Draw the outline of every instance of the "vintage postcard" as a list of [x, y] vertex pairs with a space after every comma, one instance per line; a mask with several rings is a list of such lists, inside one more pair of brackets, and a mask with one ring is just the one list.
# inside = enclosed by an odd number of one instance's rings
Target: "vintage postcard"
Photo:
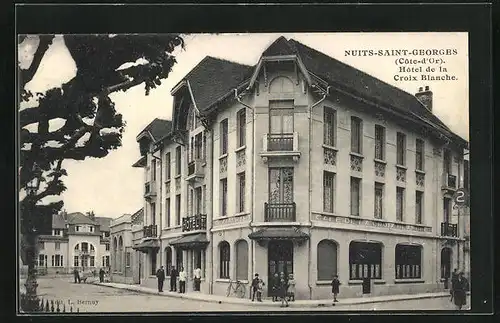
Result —
[[198, 312], [421, 310], [469, 310], [471, 291], [469, 204], [469, 40], [467, 32], [380, 33], [309, 33], [22, 35], [18, 40], [19, 79], [20, 185], [19, 311], [23, 313]]

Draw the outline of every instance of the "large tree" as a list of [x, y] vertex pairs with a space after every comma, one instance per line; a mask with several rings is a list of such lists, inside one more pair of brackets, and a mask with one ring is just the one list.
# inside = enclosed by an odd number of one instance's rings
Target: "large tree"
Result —
[[[121, 114], [117, 113], [115, 106], [109, 94], [120, 91], [125, 91], [137, 85], [144, 84], [145, 94], [161, 84], [161, 80], [167, 78], [176, 61], [173, 53], [176, 48], [184, 47], [184, 42], [181, 36], [176, 34], [166, 35], [71, 35], [63, 36], [64, 43], [76, 65], [76, 76], [59, 87], [50, 89], [44, 93], [31, 93], [26, 87], [37, 73], [43, 59], [56, 36], [52, 35], [26, 36], [19, 36], [18, 48], [31, 41], [36, 46], [29, 68], [18, 63], [20, 99], [19, 111], [20, 141], [19, 179], [21, 192], [29, 181], [39, 174], [42, 184], [35, 194], [23, 197], [20, 202], [21, 214], [24, 223], [23, 227], [33, 227], [34, 214], [38, 217], [49, 216], [62, 208], [63, 202], [42, 203], [45, 197], [60, 195], [66, 188], [61, 178], [67, 174], [62, 162], [67, 159], [82, 160], [88, 157], [103, 158], [108, 152], [121, 146], [121, 139], [125, 124]], [[52, 131], [49, 127], [49, 121], [62, 118], [64, 124], [58, 129]], [[134, 63], [122, 68], [125, 63]]]

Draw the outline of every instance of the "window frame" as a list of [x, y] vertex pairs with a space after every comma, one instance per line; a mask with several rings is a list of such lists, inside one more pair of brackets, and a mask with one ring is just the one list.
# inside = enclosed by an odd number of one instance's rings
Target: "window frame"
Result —
[[[350, 215], [353, 216], [357, 216], [357, 217], [361, 216], [361, 211], [362, 191], [362, 180], [359, 178], [350, 176]], [[357, 185], [357, 198], [358, 200], [356, 201], [357, 205], [357, 214], [354, 214], [353, 209], [353, 204], [354, 198], [353, 194], [354, 190], [353, 185]]]
[[[356, 154], [360, 154], [360, 156], [363, 152], [363, 123], [362, 119], [356, 116], [351, 116], [350, 140], [351, 152]], [[354, 129], [354, 127], [355, 126], [358, 128]]]
[[219, 278], [222, 279], [230, 279], [230, 246], [228, 242], [226, 241], [221, 241], [219, 244]]
[[[336, 173], [334, 172], [327, 171], [323, 171], [323, 211], [326, 212], [331, 213], [335, 213], [336, 191]], [[327, 205], [327, 195], [329, 195], [330, 201], [330, 205]], [[327, 188], [329, 188], [328, 192]]]
[[165, 180], [168, 181], [171, 179], [171, 153], [169, 152], [168, 151], [165, 155]]
[[[236, 259], [235, 263], [236, 265], [235, 272], [236, 280], [244, 281], [248, 281], [249, 277], [248, 266], [249, 257], [248, 256], [249, 252], [248, 251], [249, 246], [248, 242], [244, 239], [241, 239], [235, 242], [235, 253]], [[244, 245], [244, 249], [245, 261], [243, 261], [239, 258], [243, 256], [241, 255], [240, 245]], [[239, 268], [241, 264], [244, 264], [245, 271]]]
[[170, 228], [171, 226], [171, 198], [169, 197], [165, 199], [165, 208], [166, 206], [165, 215], [165, 223], [167, 228]]
[[222, 156], [228, 153], [228, 118], [224, 118], [226, 119], [221, 120], [219, 124], [220, 138], [220, 148], [219, 146], [220, 152], [220, 156]]
[[[395, 258], [394, 262], [395, 266], [395, 279], [422, 279], [422, 246], [403, 244], [405, 243], [398, 243], [395, 247]], [[415, 255], [416, 260], [411, 258], [413, 257], [408, 257], [408, 255]]]
[[245, 172], [241, 172], [237, 174], [238, 191], [237, 206], [238, 213], [242, 213], [245, 211], [245, 207], [246, 181]]
[[241, 108], [237, 113], [237, 130], [238, 128], [237, 135], [237, 139], [238, 147], [236, 148], [240, 148], [246, 145], [246, 108]]
[[176, 176], [181, 175], [182, 171], [182, 149], [180, 145], [178, 146], [177, 146], [175, 151], [176, 153]]
[[[396, 221], [400, 222], [404, 222], [405, 220], [404, 216], [406, 207], [405, 204], [405, 188], [403, 187], [397, 186], [396, 189]], [[398, 208], [398, 204], [400, 204], [399, 210]], [[401, 196], [401, 200], [399, 200], [400, 198]]]
[[[386, 128], [380, 125], [376, 124], [375, 127], [375, 145], [374, 149], [375, 159], [383, 161], [385, 161], [386, 155]], [[380, 146], [378, 151], [380, 151], [380, 154], [377, 154], [377, 146]]]
[[220, 185], [220, 217], [225, 217], [229, 215], [227, 213], [228, 209], [228, 185], [227, 178], [222, 178], [219, 183]]
[[175, 224], [177, 226], [181, 225], [181, 202], [182, 204], [181, 194], [177, 194], [176, 197], [176, 204], [175, 208], [176, 213]]
[[425, 167], [425, 141], [419, 138], [416, 139], [415, 160], [415, 166], [416, 170], [420, 171], [424, 171]]
[[[349, 280], [362, 280], [366, 276], [364, 271], [371, 272], [371, 279], [382, 279], [383, 275], [383, 244], [376, 242], [371, 242], [351, 241], [349, 245]], [[356, 245], [360, 245], [358, 249], [352, 247]], [[360, 247], [365, 244], [367, 246]], [[364, 254], [364, 257], [359, 255]], [[378, 270], [376, 269], [378, 264]]]
[[422, 191], [417, 190], [416, 192], [415, 199], [415, 223], [418, 224], [423, 224], [424, 204], [424, 192]]
[[[374, 218], [377, 219], [383, 219], [384, 215], [384, 200], [385, 186], [383, 183], [375, 182], [374, 189]], [[381, 214], [377, 214], [377, 204], [378, 192], [380, 192], [380, 205], [379, 209]]]
[[[317, 273], [317, 278], [316, 276], [317, 281], [330, 281], [334, 275], [338, 274], [339, 270], [338, 266], [339, 252], [338, 243], [332, 240], [328, 239], [324, 239], [319, 241], [317, 245], [317, 261], [316, 265]], [[324, 265], [324, 262], [332, 260], [320, 252], [321, 248], [323, 244], [327, 245], [333, 249], [329, 250], [331, 254], [335, 253], [335, 260], [334, 271], [327, 274], [323, 271], [328, 267]]]
[[324, 138], [323, 143], [328, 146], [332, 147], [336, 147], [337, 135], [337, 110], [331, 107], [326, 106], [324, 107], [323, 116]]
[[405, 134], [401, 132], [397, 132], [396, 135], [396, 164], [400, 166], [406, 166], [407, 152], [406, 153], [407, 148], [406, 139], [406, 134]]

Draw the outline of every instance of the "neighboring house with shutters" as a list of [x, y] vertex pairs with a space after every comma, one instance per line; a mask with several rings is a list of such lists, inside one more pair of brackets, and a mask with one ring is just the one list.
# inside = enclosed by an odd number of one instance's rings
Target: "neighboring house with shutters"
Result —
[[42, 235], [38, 237], [38, 243], [37, 268], [40, 273], [47, 273], [51, 274], [56, 273], [71, 273], [75, 267], [85, 271], [99, 270], [102, 267], [109, 268], [110, 248], [109, 242], [110, 234], [109, 224], [112, 218], [102, 217], [96, 217], [92, 211], [85, 214], [78, 212], [71, 213], [61, 212], [53, 215], [52, 222], [52, 235]]
[[452, 196], [463, 181], [464, 150], [469, 144], [454, 133], [433, 114], [433, 92], [424, 84], [414, 96], [294, 40], [280, 37], [265, 50], [256, 64], [251, 66], [211, 57], [204, 58], [172, 89], [173, 103], [172, 120], [156, 119], [137, 135], [141, 157], [133, 166], [144, 169], [144, 219], [141, 238], [137, 238], [133, 248], [140, 253], [141, 284], [152, 287], [156, 284], [155, 271], [162, 265], [167, 268], [167, 287], [171, 266], [184, 267], [188, 275], [188, 288], [192, 288], [192, 272], [198, 266], [202, 271], [201, 293], [226, 295], [230, 280], [241, 280], [247, 289], [255, 272], [267, 282], [277, 272], [295, 275], [297, 300], [330, 298], [332, 276], [337, 273], [342, 284], [340, 292], [345, 298], [361, 296], [363, 278], [372, 278], [372, 295], [431, 292], [443, 289], [443, 283], [463, 255], [463, 231], [458, 230], [456, 212], [452, 207]]

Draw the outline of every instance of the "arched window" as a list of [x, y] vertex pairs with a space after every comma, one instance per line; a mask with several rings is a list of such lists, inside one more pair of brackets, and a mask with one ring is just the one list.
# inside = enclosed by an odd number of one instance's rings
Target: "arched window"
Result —
[[366, 242], [352, 241], [349, 246], [350, 280], [360, 280], [364, 278], [369, 278], [382, 279], [382, 246], [380, 243], [372, 242]]
[[239, 280], [248, 280], [248, 244], [246, 240], [240, 240], [236, 243], [235, 247], [236, 253], [236, 279]]
[[441, 278], [450, 278], [451, 274], [451, 263], [452, 251], [451, 249], [446, 247], [441, 250]]
[[123, 254], [122, 256], [123, 250], [123, 240], [121, 236], [120, 235], [118, 242], [118, 261], [119, 271], [121, 272], [123, 269]]
[[75, 251], [79, 251], [79, 244], [76, 244], [74, 248]]
[[226, 279], [230, 278], [229, 267], [230, 269], [229, 263], [230, 265], [230, 246], [228, 242], [224, 241], [219, 244], [219, 258], [220, 262], [219, 267], [220, 267], [219, 278], [226, 278]]
[[93, 244], [90, 244], [90, 251], [95, 251], [95, 248]]
[[318, 243], [317, 252], [317, 280], [330, 280], [334, 277], [332, 276], [337, 274], [337, 245], [334, 241], [328, 240], [323, 240]]
[[395, 248], [395, 263], [396, 267], [395, 276], [396, 279], [421, 278], [422, 259], [421, 254], [421, 246], [400, 244], [397, 244]]
[[294, 91], [294, 85], [292, 81], [288, 78], [287, 77], [279, 76], [272, 80], [269, 86], [269, 92], [272, 93], [293, 93]]
[[166, 247], [165, 250], [166, 268], [166, 275], [169, 276], [170, 276], [170, 274], [172, 266], [172, 251], [171, 247]]

